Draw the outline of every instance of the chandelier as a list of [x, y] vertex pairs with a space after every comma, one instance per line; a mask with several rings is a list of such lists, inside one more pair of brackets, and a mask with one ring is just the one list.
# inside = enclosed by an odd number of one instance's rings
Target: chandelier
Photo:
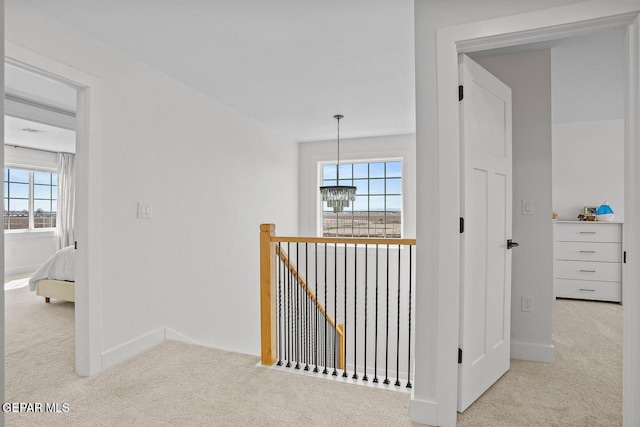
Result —
[[327, 203], [327, 207], [333, 208], [333, 212], [337, 213], [342, 212], [344, 208], [350, 206], [350, 202], [355, 200], [356, 186], [345, 186], [339, 185], [339, 147], [340, 140], [339, 133], [339, 127], [340, 121], [343, 117], [343, 115], [336, 115], [332, 116], [337, 120], [337, 162], [336, 166], [337, 178], [336, 182], [338, 185], [332, 186], [320, 186], [320, 192], [322, 196], [322, 201]]

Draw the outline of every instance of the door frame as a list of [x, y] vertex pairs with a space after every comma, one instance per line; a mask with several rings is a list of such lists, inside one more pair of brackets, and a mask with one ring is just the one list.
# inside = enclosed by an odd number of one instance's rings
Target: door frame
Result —
[[76, 259], [75, 336], [75, 369], [77, 374], [83, 376], [93, 375], [102, 369], [101, 354], [102, 331], [101, 322], [101, 291], [100, 258], [101, 216], [100, 157], [102, 130], [102, 81], [96, 77], [10, 42], [6, 41], [4, 62], [9, 64], [71, 86], [77, 90], [76, 127], [76, 230], [75, 234], [79, 249]]
[[[610, 2], [596, 0], [550, 9], [442, 28], [436, 32], [436, 60], [438, 124], [436, 147], [438, 156], [426, 162], [437, 171], [437, 186], [428, 189], [427, 198], [437, 202], [437, 225], [440, 237], [432, 242], [426, 242], [425, 247], [434, 265], [440, 265], [437, 276], [438, 312], [437, 352], [438, 368], [434, 376], [435, 384], [425, 386], [437, 389], [437, 406], [428, 412], [430, 420], [421, 420], [437, 425], [455, 425], [457, 414], [455, 404], [457, 397], [457, 360], [450, 356], [457, 352], [459, 325], [459, 312], [460, 254], [456, 223], [459, 215], [460, 185], [460, 151], [458, 99], [453, 94], [458, 85], [458, 54], [582, 35], [613, 28], [626, 28], [629, 97], [625, 101], [625, 208], [624, 247], [631, 262], [623, 265], [624, 283], [640, 283], [640, 231], [638, 227], [640, 220], [640, 141], [639, 115], [640, 111], [640, 59], [637, 51], [640, 45], [640, 1]], [[624, 312], [623, 419], [627, 426], [640, 424], [640, 407], [634, 405], [640, 398], [640, 366], [633, 365], [631, 361], [640, 359], [640, 288], [627, 286], [623, 290]]]

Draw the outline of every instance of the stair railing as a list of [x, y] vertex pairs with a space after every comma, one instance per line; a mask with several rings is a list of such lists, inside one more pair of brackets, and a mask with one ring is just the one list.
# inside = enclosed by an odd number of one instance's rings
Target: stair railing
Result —
[[[396, 378], [394, 385], [400, 386], [400, 377], [406, 378], [406, 387], [411, 388], [412, 368], [412, 314], [413, 306], [412, 283], [415, 283], [413, 266], [415, 239], [329, 238], [276, 236], [274, 224], [261, 224], [260, 251], [261, 265], [261, 360], [264, 365], [281, 365], [328, 374], [332, 367], [332, 375], [338, 376], [338, 369], [342, 371], [342, 377], [349, 377], [348, 370], [353, 370], [352, 378], [367, 382], [373, 373], [372, 383], [378, 383], [378, 376], [384, 375], [383, 384], [390, 384], [394, 371]], [[352, 345], [347, 348], [347, 331]]]

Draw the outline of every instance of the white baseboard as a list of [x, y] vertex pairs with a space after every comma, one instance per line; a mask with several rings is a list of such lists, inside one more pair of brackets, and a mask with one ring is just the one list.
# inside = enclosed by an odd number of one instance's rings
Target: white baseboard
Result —
[[172, 329], [165, 327], [165, 340], [171, 340], [183, 342], [191, 344], [198, 344], [197, 342], [191, 339]]
[[555, 347], [552, 345], [544, 345], [511, 341], [511, 358], [538, 362], [555, 363]]
[[102, 355], [102, 368], [103, 370], [113, 366], [141, 353], [158, 345], [165, 341], [165, 328], [161, 327], [121, 345], [106, 351]]
[[429, 425], [433, 426], [438, 425], [437, 412], [438, 414], [438, 406], [437, 402], [420, 400], [416, 399], [412, 397], [410, 404], [410, 418], [412, 422]]
[[144, 334], [121, 345], [113, 348], [107, 351], [102, 354], [102, 369], [106, 369], [137, 355], [162, 343], [168, 340], [180, 341], [191, 344], [198, 344], [197, 342], [172, 329], [166, 327], [162, 327], [145, 334]]

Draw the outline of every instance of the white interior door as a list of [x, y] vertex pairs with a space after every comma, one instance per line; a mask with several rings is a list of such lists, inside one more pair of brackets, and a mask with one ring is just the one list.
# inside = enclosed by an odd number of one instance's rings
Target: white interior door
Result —
[[458, 376], [458, 411], [463, 412], [510, 368], [511, 255], [507, 242], [512, 236], [512, 154], [511, 107], [511, 89], [465, 55], [460, 55], [459, 65], [460, 83], [463, 87], [463, 98], [460, 103], [461, 133], [461, 206], [464, 230], [461, 236], [461, 258], [460, 321], [459, 341], [461, 353]]

